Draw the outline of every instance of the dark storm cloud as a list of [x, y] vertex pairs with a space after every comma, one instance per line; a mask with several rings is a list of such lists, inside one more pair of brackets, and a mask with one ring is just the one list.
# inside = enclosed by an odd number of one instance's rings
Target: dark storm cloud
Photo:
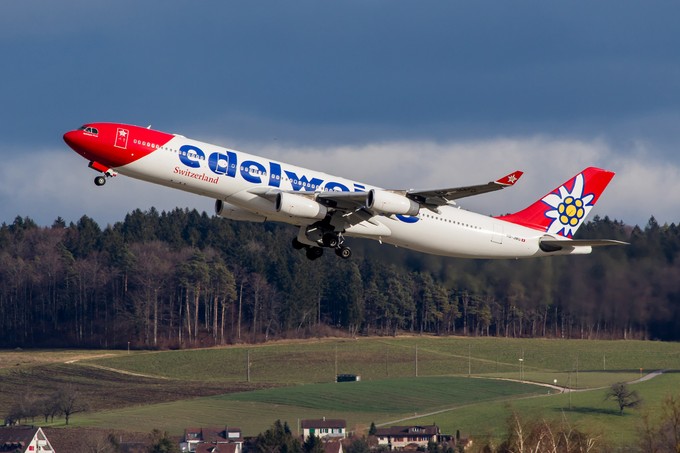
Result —
[[674, 23], [680, 8], [672, 3], [572, 2], [561, 4], [538, 2], [298, 2], [293, 4], [272, 1], [231, 4], [224, 2], [120, 2], [103, 6], [84, 2], [61, 2], [59, 7], [52, 5], [41, 19], [29, 14], [30, 2], [10, 6], [2, 36], [3, 53], [12, 63], [4, 75], [7, 98], [15, 110], [5, 123], [6, 132], [24, 131], [27, 117], [47, 120], [56, 116], [70, 119], [99, 117], [174, 125], [237, 121], [249, 128], [243, 134], [260, 134], [257, 125], [248, 123], [248, 117], [304, 127], [356, 127], [360, 132], [366, 124], [378, 126], [381, 133], [406, 127], [416, 134], [446, 134], [447, 129], [458, 132], [471, 128], [476, 135], [484, 130], [525, 133], [540, 128], [560, 131], [608, 129], [629, 118], [677, 111], [680, 103], [680, 32]]

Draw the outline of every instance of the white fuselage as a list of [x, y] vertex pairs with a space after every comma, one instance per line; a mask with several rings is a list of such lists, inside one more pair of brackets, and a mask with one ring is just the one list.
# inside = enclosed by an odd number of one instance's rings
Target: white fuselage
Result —
[[[312, 194], [331, 190], [354, 192], [365, 192], [376, 187], [339, 177], [194, 140], [176, 135], [167, 143], [140, 159], [115, 169], [120, 173], [138, 179], [221, 200], [267, 219], [302, 226], [312, 224], [317, 220], [283, 215], [276, 211], [274, 203], [261, 194], [268, 189]], [[345, 230], [345, 236], [371, 238], [400, 247], [438, 255], [473, 258], [521, 258], [574, 253], [573, 249], [550, 253], [542, 252], [539, 247], [539, 239], [545, 233], [450, 205], [445, 205], [433, 210], [421, 207], [419, 214], [413, 217], [377, 215]], [[590, 253], [590, 247], [582, 247], [577, 253]]]

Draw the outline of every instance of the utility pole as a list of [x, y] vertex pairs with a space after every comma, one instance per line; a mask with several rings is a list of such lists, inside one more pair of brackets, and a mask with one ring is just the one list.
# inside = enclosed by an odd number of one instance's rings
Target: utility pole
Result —
[[251, 373], [250, 375], [251, 367], [250, 354], [250, 350], [247, 350], [247, 382], [251, 382]]
[[468, 377], [471, 377], [471, 346], [472, 345], [468, 344]]
[[415, 376], [418, 377], [418, 347], [416, 344], [415, 349]]
[[571, 412], [572, 404], [572, 397], [571, 378], [571, 372], [569, 372], [569, 382], [568, 386], [569, 398], [569, 409]]
[[519, 358], [519, 365], [520, 377], [520, 381], [524, 382], [523, 364], [524, 360], [523, 358]]

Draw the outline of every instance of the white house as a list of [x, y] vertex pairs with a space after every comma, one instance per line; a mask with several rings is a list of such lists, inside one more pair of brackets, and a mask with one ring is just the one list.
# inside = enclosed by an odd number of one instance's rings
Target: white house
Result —
[[314, 435], [322, 439], [342, 439], [346, 438], [346, 421], [341, 419], [326, 419], [325, 417], [322, 419], [301, 420], [301, 427], [303, 431], [303, 440], [306, 440], [310, 436]]

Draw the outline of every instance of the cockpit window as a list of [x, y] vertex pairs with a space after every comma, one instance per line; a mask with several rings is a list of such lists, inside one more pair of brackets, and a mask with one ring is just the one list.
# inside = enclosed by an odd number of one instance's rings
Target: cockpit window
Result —
[[84, 125], [77, 130], [82, 130], [86, 133], [92, 134], [94, 135], [98, 135], [98, 129], [90, 126]]

